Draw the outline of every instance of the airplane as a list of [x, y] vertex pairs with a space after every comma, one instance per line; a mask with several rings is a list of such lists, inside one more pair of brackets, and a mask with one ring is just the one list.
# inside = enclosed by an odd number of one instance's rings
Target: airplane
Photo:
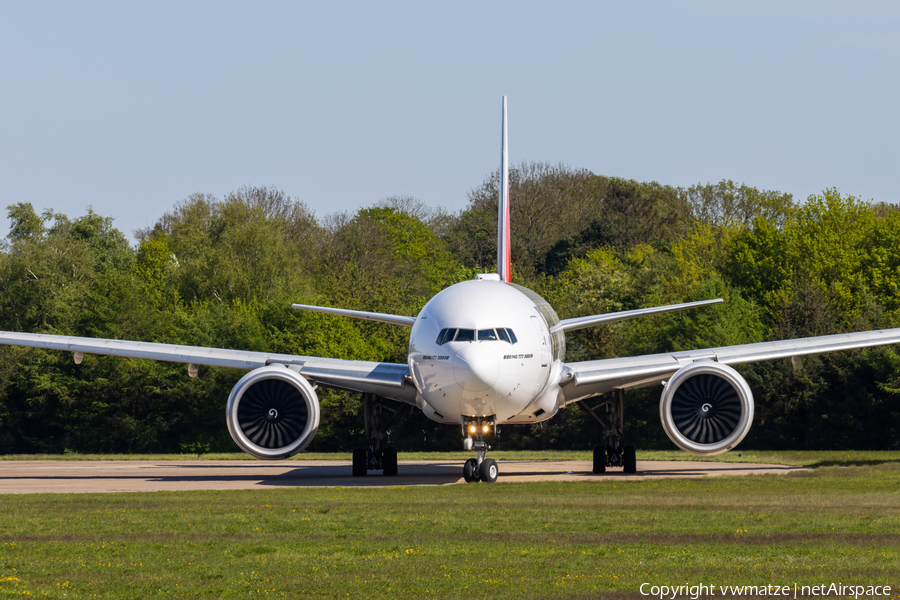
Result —
[[320, 417], [318, 386], [361, 393], [364, 401], [367, 446], [353, 451], [352, 474], [359, 477], [374, 469], [390, 476], [398, 473], [396, 448], [381, 447], [387, 427], [406, 410], [419, 409], [429, 420], [461, 427], [464, 449], [476, 453], [462, 467], [465, 482], [495, 482], [500, 471], [496, 461], [487, 457], [489, 436], [501, 425], [534, 424], [552, 418], [559, 410], [574, 404], [586, 409], [603, 426], [607, 444], [593, 448], [593, 472], [602, 473], [609, 467], [622, 467], [624, 472], [636, 472], [635, 447], [622, 444], [623, 391], [661, 385], [660, 418], [668, 438], [688, 453], [709, 457], [733, 449], [745, 438], [753, 422], [754, 404], [750, 387], [733, 365], [864, 347], [900, 343], [900, 328], [648, 355], [576, 362], [565, 361], [565, 333], [577, 329], [650, 315], [698, 308], [722, 302], [714, 299], [559, 320], [551, 305], [534, 291], [511, 282], [510, 225], [507, 125], [507, 98], [502, 98], [502, 139], [498, 223], [497, 272], [481, 274], [438, 292], [415, 317], [297, 304], [295, 309], [376, 321], [410, 328], [407, 364], [382, 363], [130, 341], [0, 331], [0, 343], [72, 352], [78, 365], [86, 353], [187, 363], [189, 376], [197, 377], [198, 364], [247, 370], [231, 391], [226, 404], [226, 423], [233, 440], [244, 452], [261, 459], [285, 459], [305, 449], [316, 435]]

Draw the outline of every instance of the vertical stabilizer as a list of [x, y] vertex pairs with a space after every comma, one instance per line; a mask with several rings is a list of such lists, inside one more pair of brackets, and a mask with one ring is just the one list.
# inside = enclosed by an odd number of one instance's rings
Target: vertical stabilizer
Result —
[[497, 269], [501, 281], [510, 282], [511, 265], [510, 244], [509, 182], [508, 169], [507, 124], [507, 98], [503, 95], [502, 102], [502, 147], [500, 181], [498, 219], [498, 236]]

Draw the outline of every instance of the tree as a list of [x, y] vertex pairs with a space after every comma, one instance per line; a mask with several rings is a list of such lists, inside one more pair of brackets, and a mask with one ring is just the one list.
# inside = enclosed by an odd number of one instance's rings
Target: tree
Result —
[[723, 180], [716, 184], [696, 185], [684, 191], [684, 196], [691, 209], [692, 216], [697, 222], [718, 227], [739, 228], [749, 228], [758, 218], [778, 229], [782, 228], [797, 210], [791, 194], [757, 189], [744, 184], [738, 185], [731, 180]]
[[[564, 165], [551, 165], [547, 163], [524, 162], [510, 168], [509, 179], [511, 206], [512, 255], [520, 270], [543, 265], [545, 255], [552, 245], [562, 238], [582, 230], [598, 209], [597, 198], [589, 184], [592, 174], [585, 170], [574, 170]], [[500, 174], [498, 169], [479, 186], [468, 193], [469, 205], [459, 218], [456, 225], [449, 228], [447, 238], [451, 250], [463, 259], [465, 264], [491, 270], [495, 267]]]

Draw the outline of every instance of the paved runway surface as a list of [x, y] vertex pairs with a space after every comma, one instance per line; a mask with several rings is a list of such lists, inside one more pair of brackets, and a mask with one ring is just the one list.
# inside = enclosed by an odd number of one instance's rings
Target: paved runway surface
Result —
[[[375, 471], [364, 477], [352, 477], [349, 461], [209, 461], [0, 461], [0, 494], [63, 493], [249, 489], [320, 486], [371, 487], [424, 485], [444, 485], [462, 483], [462, 461], [401, 461], [398, 476], [386, 477]], [[638, 461], [636, 474], [625, 474], [619, 469], [612, 469], [605, 475], [593, 475], [590, 461], [499, 461], [500, 475], [499, 482], [633, 480], [656, 478], [686, 478], [707, 476], [786, 473], [803, 469], [779, 465], [674, 461]]]

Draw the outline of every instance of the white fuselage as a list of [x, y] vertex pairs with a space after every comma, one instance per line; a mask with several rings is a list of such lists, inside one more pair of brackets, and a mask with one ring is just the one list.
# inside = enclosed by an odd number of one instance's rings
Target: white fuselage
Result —
[[542, 421], [554, 415], [560, 406], [559, 376], [564, 358], [564, 340], [561, 334], [551, 336], [550, 329], [558, 319], [548, 304], [530, 290], [495, 280], [484, 279], [459, 283], [442, 291], [429, 301], [418, 316], [411, 332], [409, 347], [409, 366], [417, 391], [417, 404], [428, 417], [441, 423], [461, 423], [474, 418], [492, 418], [498, 423], [524, 423]]

